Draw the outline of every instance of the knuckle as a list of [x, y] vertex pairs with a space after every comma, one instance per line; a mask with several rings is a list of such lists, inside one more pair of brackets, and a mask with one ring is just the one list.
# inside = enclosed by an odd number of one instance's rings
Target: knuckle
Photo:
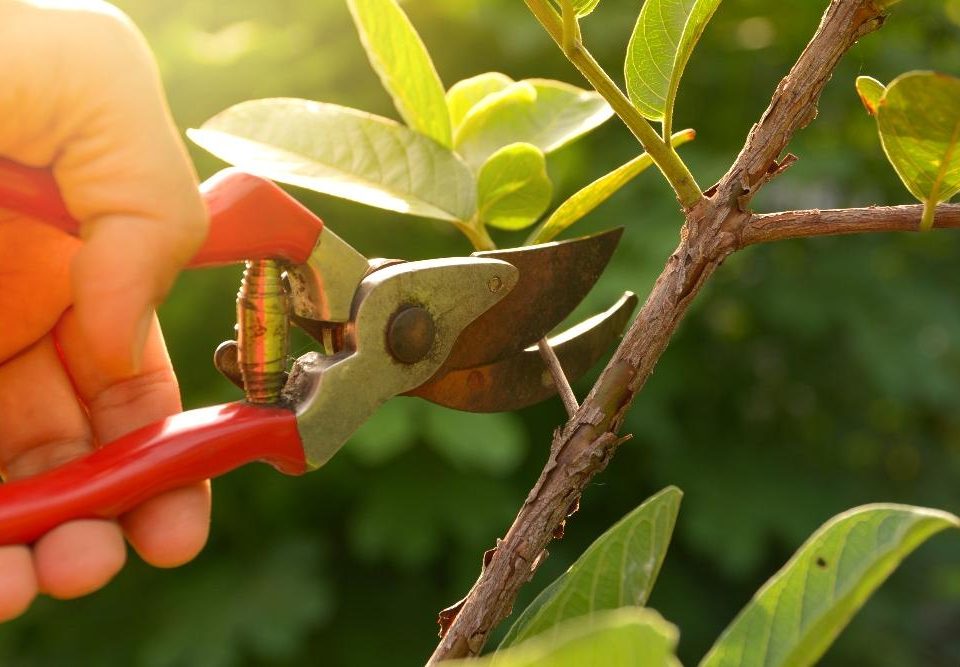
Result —
[[4, 479], [10, 480], [28, 477], [62, 465], [85, 455], [90, 451], [91, 443], [89, 437], [67, 437], [48, 441], [29, 447], [6, 462], [1, 472]]
[[89, 407], [91, 412], [106, 415], [135, 408], [157, 404], [163, 404], [164, 400], [171, 392], [171, 387], [176, 391], [177, 383], [173, 370], [165, 367], [130, 378], [118, 381], [108, 386], [96, 395], [90, 402]]

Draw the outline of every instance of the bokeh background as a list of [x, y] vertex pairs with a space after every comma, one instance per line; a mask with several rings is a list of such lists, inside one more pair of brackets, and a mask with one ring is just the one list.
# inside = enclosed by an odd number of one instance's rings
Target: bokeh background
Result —
[[[824, 520], [849, 507], [872, 501], [910, 502], [960, 512], [960, 234], [945, 232], [809, 240], [752, 248], [730, 258], [696, 302], [633, 409], [625, 428], [635, 436], [585, 494], [582, 508], [517, 605], [520, 609], [614, 521], [666, 484], [679, 485], [686, 493], [671, 551], [650, 604], [681, 627], [680, 658], [693, 665], [752, 594]], [[422, 663], [436, 641], [435, 613], [463, 595], [477, 574], [482, 553], [504, 532], [544, 462], [552, 429], [564, 419], [557, 399], [516, 414], [477, 416], [451, 412], [407, 398], [389, 403], [324, 470], [295, 480], [258, 465], [217, 480], [210, 546], [194, 563], [174, 571], [151, 570], [136, 559], [104, 592], [70, 603], [40, 600], [23, 619], [0, 627], [0, 664], [24, 667], [55, 665], [231, 666], [236, 665], [410, 665]], [[157, 54], [177, 122], [187, 129], [236, 101], [265, 96], [302, 96], [396, 116], [367, 63], [342, 0], [167, 0], [117, 0], [142, 28]], [[857, 100], [852, 81], [861, 72], [886, 81], [911, 68], [939, 69], [960, 76], [960, 0], [902, 2], [885, 29], [854, 47], [828, 86], [817, 121], [790, 146], [802, 160], [757, 199], [757, 210], [904, 203], [910, 199], [882, 155], [874, 125]], [[728, 0], [721, 8], [690, 65], [680, 96], [676, 127], [695, 126], [699, 139], [683, 149], [703, 187], [715, 182], [730, 163], [773, 90], [815, 28], [826, 1]], [[881, 589], [822, 661], [826, 665], [960, 665], [960, 537], [948, 533], [923, 546]], [[410, 0], [405, 6], [420, 30], [447, 85], [485, 70], [582, 82], [517, 0]], [[184, 274], [161, 314], [188, 408], [235, 399], [238, 393], [210, 366], [213, 346], [230, 335], [238, 269]], [[599, 310], [626, 288], [645, 294], [677, 240], [680, 218], [673, 196], [652, 170], [572, 231], [590, 232], [622, 224], [628, 229], [618, 255], [579, 316]], [[414, 220], [296, 191], [340, 234], [369, 256], [421, 258], [470, 252], [465, 240], [443, 223]], [[587, 139], [549, 158], [558, 199], [635, 155], [639, 148], [614, 119]], [[587, 43], [619, 79], [622, 54], [640, 3], [608, 0], [583, 24]], [[202, 177], [222, 166], [196, 149], [193, 153]], [[504, 246], [522, 241], [521, 235], [497, 237]]]

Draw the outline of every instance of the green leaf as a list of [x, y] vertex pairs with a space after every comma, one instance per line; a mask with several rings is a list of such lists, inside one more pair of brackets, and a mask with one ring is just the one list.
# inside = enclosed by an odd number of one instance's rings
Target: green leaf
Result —
[[482, 658], [444, 663], [445, 667], [571, 667], [598, 666], [678, 667], [679, 663], [674, 655], [679, 634], [677, 628], [650, 609], [624, 608], [622, 609], [601, 611], [563, 623], [554, 636], [539, 636], [518, 645]]
[[909, 191], [925, 205], [921, 229], [930, 229], [933, 225], [936, 206], [960, 192], [960, 79], [933, 72], [911, 72], [898, 77], [887, 88], [879, 104], [877, 119], [882, 144], [889, 160]]
[[522, 229], [532, 224], [542, 215], [549, 205], [552, 193], [552, 184], [547, 174], [545, 157], [542, 151], [535, 146], [525, 143], [515, 143], [507, 146], [497, 151], [484, 163], [479, 172], [477, 181], [478, 203], [478, 216], [483, 223], [502, 229], [515, 230]]
[[874, 504], [856, 508], [835, 517], [819, 529], [777, 574], [767, 582], [727, 629], [700, 664], [704, 667], [761, 665], [774, 666], [810, 665], [816, 662], [869, 597], [911, 552], [933, 534], [950, 527], [960, 528], [960, 519], [948, 513], [924, 508], [889, 504]]
[[472, 168], [477, 169], [495, 152], [506, 145], [521, 142], [533, 144], [545, 153], [550, 153], [597, 127], [611, 117], [613, 111], [598, 93], [581, 89], [558, 81], [531, 79], [514, 83], [502, 90], [488, 95], [467, 113], [454, 137], [454, 147]]
[[428, 138], [391, 120], [341, 106], [288, 98], [274, 98], [241, 103], [227, 109], [205, 123], [201, 129], [187, 132], [194, 142], [229, 163], [268, 178], [376, 207], [408, 214], [453, 221], [471, 219], [476, 211], [475, 183], [470, 171], [457, 155]]
[[501, 644], [501, 648], [514, 645], [536, 635], [555, 642], [561, 635], [559, 623], [571, 618], [591, 614], [597, 610], [644, 605], [652, 590], [667, 550], [683, 493], [675, 487], [668, 487], [647, 500], [598, 538], [565, 573], [544, 590], [524, 611], [514, 624]]
[[[600, 0], [572, 0], [572, 5], [577, 18], [581, 18], [588, 15], [593, 12]], [[561, 0], [554, 0], [555, 4], [562, 10], [562, 4]]]
[[628, 46], [625, 68], [626, 85], [630, 99], [639, 111], [650, 120], [663, 122], [667, 134], [672, 123], [673, 108], [681, 77], [696, 44], [722, 0], [645, 0]]
[[489, 95], [503, 90], [514, 83], [513, 79], [501, 73], [495, 72], [488, 72], [455, 83], [446, 94], [446, 102], [454, 132], [458, 129], [465, 117], [473, 107]]
[[348, 4], [367, 54], [384, 87], [391, 96], [398, 111], [409, 127], [435, 140], [449, 148], [452, 141], [451, 123], [445, 100], [444, 89], [427, 49], [406, 15], [395, 0], [348, 0]]
[[[528, 238], [524, 245], [531, 245], [548, 242], [553, 239], [573, 224], [587, 215], [603, 203], [624, 186], [653, 164], [652, 158], [646, 153], [642, 154], [591, 183], [577, 192], [561, 204]], [[685, 130], [674, 134], [671, 140], [674, 147], [682, 145], [695, 138], [696, 134], [694, 130]]]
[[867, 76], [859, 76], [856, 80], [856, 89], [861, 100], [870, 115], [876, 115], [880, 101], [885, 92], [885, 88], [883, 84], [874, 78]]
[[425, 436], [429, 444], [456, 467], [465, 471], [481, 471], [488, 474], [499, 475], [507, 474], [515, 470], [522, 460], [526, 449], [527, 438], [519, 417], [512, 413], [493, 413], [485, 414], [463, 413], [432, 406], [425, 411]]

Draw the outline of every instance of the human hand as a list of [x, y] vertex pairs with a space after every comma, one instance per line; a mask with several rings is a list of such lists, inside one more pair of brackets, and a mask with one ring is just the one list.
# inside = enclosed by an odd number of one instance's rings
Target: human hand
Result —
[[[120, 12], [103, 2], [0, 0], [0, 155], [31, 166], [51, 166], [71, 214], [82, 223], [82, 241], [35, 221], [0, 210], [0, 470], [8, 481], [35, 474], [82, 455], [102, 443], [180, 410], [179, 392], [154, 312], [178, 271], [203, 241], [207, 219], [190, 162], [169, 116], [155, 64], [142, 36]], [[179, 565], [195, 556], [206, 541], [210, 503], [207, 483], [158, 495], [118, 521], [84, 520], [61, 525], [30, 546], [0, 546], [0, 622], [20, 615], [40, 591], [58, 598], [78, 597], [100, 588], [122, 568], [126, 555], [123, 535], [146, 561], [163, 568]]]

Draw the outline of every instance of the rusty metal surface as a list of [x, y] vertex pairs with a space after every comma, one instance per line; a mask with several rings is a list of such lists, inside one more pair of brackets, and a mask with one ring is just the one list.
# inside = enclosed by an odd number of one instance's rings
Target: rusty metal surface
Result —
[[538, 341], [570, 314], [594, 285], [605, 268], [618, 244], [623, 230], [618, 228], [592, 236], [522, 248], [474, 253], [474, 257], [506, 261], [517, 268], [520, 276], [516, 287], [504, 298], [467, 327], [462, 333], [438, 375], [454, 370], [478, 367], [512, 356]]
[[[552, 378], [538, 350], [535, 345], [510, 357], [490, 364], [438, 374], [435, 378], [407, 393], [450, 408], [474, 412], [510, 411], [531, 405], [554, 395], [556, 391]], [[611, 347], [621, 336], [638, 301], [634, 294], [627, 292], [608, 310], [586, 320], [549, 340], [556, 353], [567, 376], [572, 381], [586, 373]]]

